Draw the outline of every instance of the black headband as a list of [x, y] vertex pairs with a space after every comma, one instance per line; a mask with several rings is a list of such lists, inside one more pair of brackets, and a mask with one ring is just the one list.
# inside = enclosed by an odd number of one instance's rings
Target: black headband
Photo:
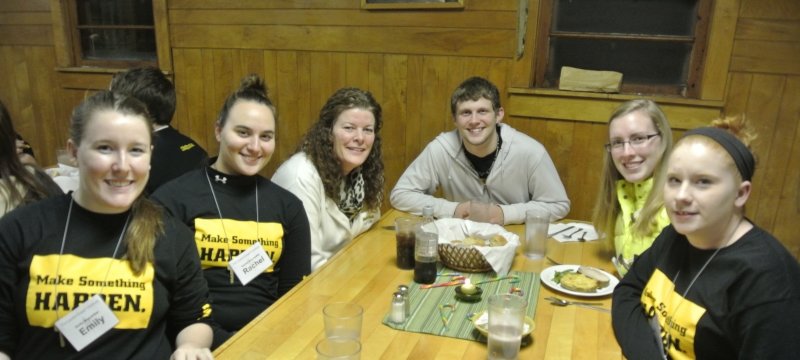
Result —
[[708, 127], [694, 129], [686, 132], [683, 137], [694, 135], [701, 135], [710, 138], [719, 144], [729, 153], [742, 177], [746, 181], [751, 181], [755, 170], [755, 160], [752, 153], [739, 139], [729, 132], [720, 128]]

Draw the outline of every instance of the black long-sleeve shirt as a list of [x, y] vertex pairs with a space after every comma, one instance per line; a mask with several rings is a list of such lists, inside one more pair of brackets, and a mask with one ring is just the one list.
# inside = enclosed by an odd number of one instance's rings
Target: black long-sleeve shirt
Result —
[[[310, 273], [310, 239], [308, 222], [302, 202], [291, 193], [261, 176], [232, 176], [218, 172], [209, 166], [188, 173], [164, 185], [152, 196], [193, 230], [205, 277], [208, 282], [214, 308], [214, 319], [227, 331], [237, 331], [277, 300]], [[257, 237], [274, 264], [244, 287], [236, 277], [232, 284], [227, 266], [230, 259], [251, 246]], [[258, 187], [258, 223], [256, 219], [256, 183]], [[213, 196], [209, 186], [209, 178], [214, 187]], [[222, 220], [216, 206], [214, 195], [221, 211]]]
[[[683, 235], [678, 234], [672, 226], [668, 226], [655, 241], [653, 245], [640, 256], [614, 291], [612, 313], [615, 335], [626, 357], [630, 359], [660, 359], [665, 357], [659, 350], [659, 343], [663, 344], [667, 357], [674, 359], [790, 359], [800, 357], [800, 265], [776, 239], [756, 226], [730, 246], [721, 249], [712, 260], [708, 262], [715, 250], [701, 250], [693, 247]], [[709, 263], [686, 293], [689, 285], [706, 262]], [[658, 322], [660, 329], [657, 335], [650, 322]]]

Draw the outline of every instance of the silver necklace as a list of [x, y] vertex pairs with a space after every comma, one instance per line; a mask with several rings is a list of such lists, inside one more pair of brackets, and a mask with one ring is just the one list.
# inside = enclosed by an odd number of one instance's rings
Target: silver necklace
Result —
[[[66, 237], [68, 232], [74, 200], [74, 198], [70, 196], [70, 202], [67, 216], [58, 257], [56, 269], [56, 278], [59, 278], [61, 261], [65, 249]], [[103, 285], [100, 290], [101, 294], [105, 288], [105, 284], [107, 284], [107, 279], [114, 260], [121, 244], [122, 239], [123, 239], [131, 218], [131, 212], [129, 212], [122, 230], [119, 237], [111, 258], [104, 278]], [[59, 341], [61, 348], [65, 347], [64, 337], [54, 325], [55, 330], [59, 335]], [[54, 289], [54, 293], [58, 294], [58, 282], [56, 282]], [[58, 307], [56, 307], [56, 318], [60, 319]]]
[[[207, 170], [206, 169], [205, 173], [209, 188], [216, 207], [225, 238], [225, 242], [227, 249], [228, 256], [230, 256], [230, 244], [224, 222], [220, 207]], [[256, 213], [256, 240], [260, 239], [259, 232], [259, 210], [258, 181], [256, 177], [255, 182], [255, 191]], [[234, 274], [233, 270], [229, 267], [228, 267], [230, 283], [233, 284], [234, 282]], [[224, 177], [222, 181], [224, 185], [226, 181]]]

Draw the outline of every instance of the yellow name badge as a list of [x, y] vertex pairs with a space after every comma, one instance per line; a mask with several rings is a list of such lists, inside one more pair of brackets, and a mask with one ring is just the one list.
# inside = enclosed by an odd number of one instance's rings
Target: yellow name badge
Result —
[[272, 263], [263, 272], [272, 272], [274, 263], [279, 260], [283, 249], [283, 226], [279, 223], [258, 223], [254, 221], [242, 221], [227, 219], [207, 219], [197, 218], [195, 222], [195, 238], [202, 267], [206, 269], [212, 267], [228, 268], [229, 261], [243, 253], [254, 245], [260, 245], [263, 250]]
[[64, 316], [97, 294], [120, 321], [115, 327], [119, 329], [143, 329], [148, 327], [153, 307], [153, 289], [154, 269], [151, 263], [147, 265], [142, 275], [135, 276], [129, 266], [128, 261], [109, 258], [95, 258], [89, 259], [71, 255], [61, 255], [51, 255], [37, 255], [33, 257], [30, 268], [30, 277], [26, 301], [26, 312], [29, 323], [33, 326], [52, 327], [58, 318]]
[[89, 300], [78, 305], [75, 309], [65, 316], [56, 321], [55, 326], [78, 352], [80, 351], [99, 337], [113, 328], [118, 322], [117, 318], [99, 295], [94, 295]]

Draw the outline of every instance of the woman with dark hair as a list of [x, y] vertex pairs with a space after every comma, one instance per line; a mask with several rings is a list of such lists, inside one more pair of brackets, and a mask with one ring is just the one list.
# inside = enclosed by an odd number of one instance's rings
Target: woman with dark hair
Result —
[[79, 358], [178, 358], [209, 359], [212, 336], [207, 286], [203, 278], [192, 235], [186, 227], [141, 194], [148, 180], [153, 128], [144, 105], [136, 99], [102, 90], [85, 100], [73, 111], [67, 148], [75, 158], [79, 169], [79, 188], [66, 195], [51, 197], [13, 211], [0, 220], [0, 358], [50, 359]]
[[344, 88], [335, 92], [321, 109], [318, 121], [311, 127], [298, 148], [298, 152], [280, 166], [271, 180], [292, 192], [303, 201], [311, 230], [311, 263], [314, 270], [323, 264], [349, 241], [372, 226], [380, 216], [380, 207], [384, 182], [380, 130], [382, 126], [382, 116], [381, 107], [369, 92], [354, 88]]
[[[269, 97], [264, 83], [257, 75], [249, 75], [243, 79], [239, 88], [226, 98], [215, 125], [216, 138], [219, 142], [219, 152], [217, 157], [209, 159], [210, 165], [189, 172], [163, 185], [152, 196], [193, 230], [205, 276], [208, 282], [214, 306], [215, 320], [222, 328], [215, 328], [215, 346], [220, 344], [233, 332], [239, 330], [302, 280], [310, 271], [310, 245], [308, 221], [301, 201], [292, 194], [259, 174], [269, 161], [276, 147], [276, 109]], [[248, 269], [241, 272], [236, 269]]]
[[0, 217], [17, 207], [24, 204], [42, 199], [46, 197], [63, 193], [51, 178], [35, 166], [23, 164], [20, 158], [20, 149], [17, 142], [18, 136], [14, 129], [9, 113], [3, 103], [0, 102], [0, 142], [0, 150]]
[[713, 123], [714, 127], [697, 128], [686, 132], [668, 157], [666, 173], [655, 184], [663, 187], [663, 201], [671, 222], [634, 264], [613, 292], [612, 322], [615, 335], [627, 359], [796, 359], [800, 353], [800, 268], [797, 261], [777, 239], [745, 216], [745, 206], [751, 194], [756, 161], [748, 145], [754, 135], [748, 131], [742, 118], [727, 118]]

